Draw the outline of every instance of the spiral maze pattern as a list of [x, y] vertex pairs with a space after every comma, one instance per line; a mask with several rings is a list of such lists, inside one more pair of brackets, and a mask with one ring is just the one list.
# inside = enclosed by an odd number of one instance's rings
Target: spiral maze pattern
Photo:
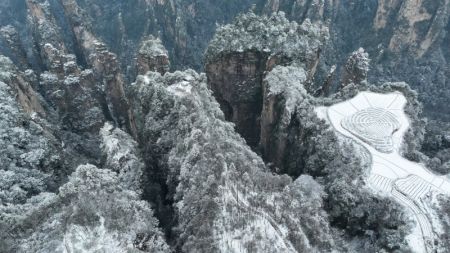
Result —
[[400, 123], [394, 114], [382, 108], [369, 107], [344, 118], [341, 122], [342, 127], [363, 141], [369, 144], [379, 151], [384, 153], [388, 153], [392, 152], [394, 148], [392, 134], [400, 128]]

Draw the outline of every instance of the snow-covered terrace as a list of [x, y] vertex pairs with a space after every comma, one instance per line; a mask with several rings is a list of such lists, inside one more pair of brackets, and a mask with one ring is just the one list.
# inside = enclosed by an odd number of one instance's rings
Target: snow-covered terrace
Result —
[[442, 194], [450, 194], [450, 182], [448, 178], [434, 174], [422, 164], [409, 161], [401, 156], [403, 141], [404, 136], [410, 125], [404, 110], [407, 100], [401, 92], [394, 92], [386, 94], [381, 94], [370, 92], [361, 92], [353, 98], [329, 107], [319, 107], [315, 109], [318, 115], [330, 123], [339, 136], [349, 139], [362, 146], [370, 153], [372, 161], [370, 175], [367, 179], [370, 187], [378, 194], [386, 195], [391, 197], [404, 206], [412, 213], [418, 225], [414, 228], [412, 233], [408, 238], [411, 248], [416, 252], [432, 252], [433, 248], [432, 242], [438, 229], [437, 218], [430, 207], [433, 193]]

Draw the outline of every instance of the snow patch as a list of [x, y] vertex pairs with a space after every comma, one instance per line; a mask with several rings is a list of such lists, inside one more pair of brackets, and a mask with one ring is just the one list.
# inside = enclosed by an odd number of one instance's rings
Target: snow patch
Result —
[[102, 217], [100, 217], [100, 225], [95, 227], [91, 227], [76, 225], [72, 224], [64, 236], [63, 243], [63, 253], [82, 252], [87, 253], [102, 252], [119, 253], [128, 251], [127, 249], [122, 247], [119, 242], [115, 236], [109, 233], [105, 227], [105, 219]]
[[407, 238], [411, 248], [416, 252], [432, 252], [435, 232], [440, 229], [438, 219], [434, 211], [429, 207], [431, 202], [430, 196], [434, 194], [450, 194], [450, 181], [447, 177], [434, 174], [422, 164], [412, 162], [400, 156], [404, 136], [409, 127], [409, 121], [404, 111], [407, 100], [401, 92], [394, 92], [386, 94], [381, 94], [370, 92], [361, 92], [353, 98], [329, 107], [316, 107], [317, 116], [328, 121], [339, 134], [352, 140], [367, 149], [371, 156], [371, 171], [367, 180], [371, 189], [377, 193], [389, 196], [407, 208], [417, 222], [411, 234]]
[[168, 86], [167, 89], [170, 93], [174, 94], [175, 96], [182, 97], [186, 96], [192, 93], [192, 85], [187, 81], [181, 81], [181, 82]]

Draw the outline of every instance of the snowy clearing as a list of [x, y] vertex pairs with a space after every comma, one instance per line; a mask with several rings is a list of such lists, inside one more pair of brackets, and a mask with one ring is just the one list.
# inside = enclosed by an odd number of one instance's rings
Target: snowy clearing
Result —
[[412, 162], [402, 157], [400, 152], [404, 135], [409, 127], [409, 121], [404, 111], [404, 107], [407, 101], [401, 92], [394, 92], [386, 94], [381, 94], [370, 92], [361, 92], [356, 96], [349, 100], [327, 107], [317, 107], [316, 111], [318, 116], [330, 122], [339, 135], [349, 138], [366, 148], [372, 157], [372, 162], [370, 174], [367, 180], [370, 187], [377, 193], [393, 197], [399, 203], [406, 207], [413, 216], [417, 224], [411, 235], [407, 238], [412, 249], [416, 252], [433, 252], [433, 240], [438, 229], [433, 222], [436, 218], [429, 206], [432, 200], [432, 193], [450, 194], [450, 180], [444, 176], [439, 176], [428, 170], [424, 165]]

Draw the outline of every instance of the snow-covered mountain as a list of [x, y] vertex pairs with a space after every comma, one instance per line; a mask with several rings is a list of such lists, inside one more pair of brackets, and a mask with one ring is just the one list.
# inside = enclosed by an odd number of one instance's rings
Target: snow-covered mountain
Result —
[[5, 0], [0, 2], [0, 252], [273, 252], [448, 252], [450, 227], [449, 163], [450, 138], [446, 104], [449, 98], [447, 84], [448, 1], [321, 1], [248, 0], [244, 1], [110, 0]]

